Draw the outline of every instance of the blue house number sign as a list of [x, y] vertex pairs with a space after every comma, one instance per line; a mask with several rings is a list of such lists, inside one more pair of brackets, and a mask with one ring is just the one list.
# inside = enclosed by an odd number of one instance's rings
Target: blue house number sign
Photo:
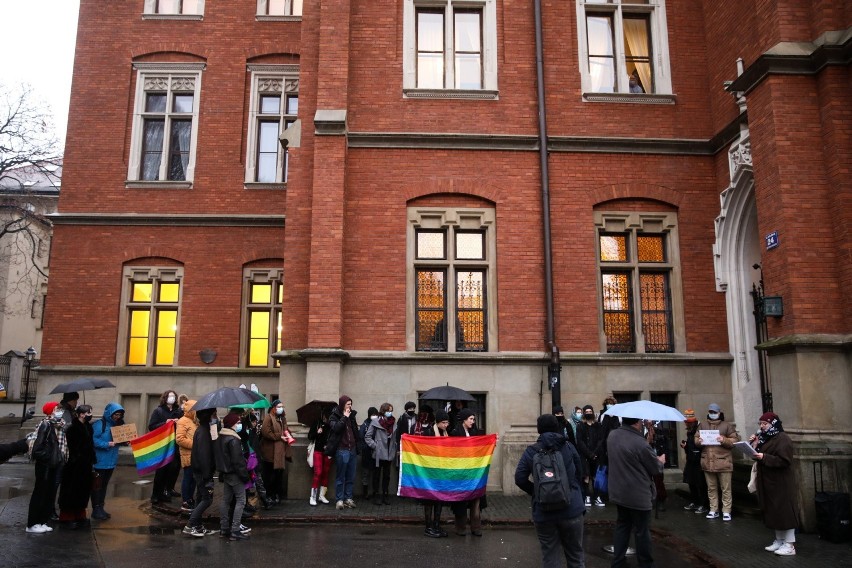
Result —
[[765, 236], [766, 248], [768, 250], [775, 248], [779, 245], [779, 240], [777, 231], [773, 231], [773, 232]]

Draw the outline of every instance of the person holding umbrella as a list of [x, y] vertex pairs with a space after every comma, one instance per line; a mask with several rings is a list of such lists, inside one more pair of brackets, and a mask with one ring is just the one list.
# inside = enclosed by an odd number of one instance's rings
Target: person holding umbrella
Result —
[[196, 503], [182, 532], [187, 535], [195, 537], [203, 537], [214, 532], [202, 526], [202, 515], [212, 503], [214, 490], [215, 461], [211, 428], [215, 428], [213, 421], [216, 414], [216, 408], [205, 408], [196, 410], [198, 426], [194, 433], [191, 454], [191, 465], [196, 487]]
[[63, 393], [63, 396], [59, 404], [63, 411], [63, 421], [65, 424], [64, 429], [67, 431], [77, 420], [78, 416], [76, 410], [80, 396], [78, 392], [74, 391], [71, 392]]
[[80, 405], [75, 407], [74, 420], [66, 432], [68, 447], [68, 460], [64, 468], [62, 481], [60, 486], [59, 501], [60, 512], [59, 521], [63, 527], [74, 529], [89, 524], [86, 511], [91, 492], [93, 466], [96, 461], [93, 440], [93, 429], [90, 423], [92, 416], [92, 407], [88, 405]]
[[314, 442], [313, 465], [313, 474], [311, 490], [311, 494], [309, 502], [310, 506], [317, 506], [318, 501], [326, 504], [330, 503], [326, 497], [331, 461], [331, 457], [324, 454], [325, 448], [329, 433], [329, 429], [328, 418], [330, 413], [328, 409], [322, 408], [320, 418], [312, 425], [308, 435], [308, 439]]

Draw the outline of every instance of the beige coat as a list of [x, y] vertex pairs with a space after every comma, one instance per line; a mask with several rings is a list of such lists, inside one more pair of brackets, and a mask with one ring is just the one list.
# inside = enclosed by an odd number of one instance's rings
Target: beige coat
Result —
[[285, 419], [276, 417], [271, 413], [267, 413], [263, 421], [260, 432], [260, 460], [273, 463], [274, 469], [286, 469], [286, 457], [292, 457], [292, 449], [282, 438], [283, 432], [289, 428]]
[[[718, 420], [712, 421], [707, 419], [701, 421], [695, 434], [696, 447], [701, 448], [701, 467], [703, 471], [715, 473], [722, 472], [733, 472], [732, 448], [734, 443], [740, 441], [740, 436], [736, 430], [736, 424]], [[719, 430], [720, 434], [724, 439], [720, 445], [702, 446], [699, 430]]]
[[191, 453], [193, 442], [193, 438], [198, 425], [195, 419], [195, 412], [191, 410], [196, 401], [190, 400], [186, 403], [183, 416], [177, 421], [176, 428], [176, 442], [179, 447], [182, 468], [191, 466]]

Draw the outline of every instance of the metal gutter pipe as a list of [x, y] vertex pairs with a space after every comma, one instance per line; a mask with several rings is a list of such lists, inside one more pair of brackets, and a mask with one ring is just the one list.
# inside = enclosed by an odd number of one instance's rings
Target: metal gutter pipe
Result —
[[552, 259], [552, 242], [551, 235], [548, 154], [543, 59], [541, 0], [534, 0], [535, 14], [536, 63], [539, 128], [539, 143], [542, 203], [545, 280], [546, 318], [546, 344], [551, 357], [548, 367], [548, 381], [551, 392], [553, 406], [561, 406], [561, 369], [559, 351], [554, 338], [554, 313]]

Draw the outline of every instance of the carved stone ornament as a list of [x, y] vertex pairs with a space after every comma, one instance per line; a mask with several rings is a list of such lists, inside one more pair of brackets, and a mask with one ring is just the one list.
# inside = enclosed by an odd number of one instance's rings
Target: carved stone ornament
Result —
[[172, 91], [194, 92], [195, 88], [195, 77], [173, 77], [172, 80], [171, 87]]
[[298, 92], [299, 88], [299, 79], [289, 79], [286, 81], [285, 90], [286, 92], [291, 93]]
[[166, 91], [168, 88], [168, 77], [146, 77], [144, 84], [144, 91]]
[[282, 79], [267, 78], [263, 78], [258, 81], [258, 92], [269, 92], [278, 93], [282, 92]]
[[745, 166], [752, 166], [752, 159], [750, 151], [750, 142], [746, 141], [731, 148], [729, 156], [731, 161], [731, 173], [733, 179], [735, 172]]

